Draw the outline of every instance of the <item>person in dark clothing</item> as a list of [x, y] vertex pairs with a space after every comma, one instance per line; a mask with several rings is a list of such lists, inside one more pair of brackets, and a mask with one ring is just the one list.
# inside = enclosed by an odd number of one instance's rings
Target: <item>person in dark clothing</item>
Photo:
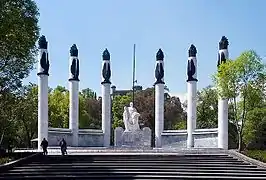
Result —
[[41, 146], [43, 149], [43, 155], [47, 155], [48, 153], [47, 149], [48, 145], [48, 142], [44, 137], [42, 143], [41, 141]]
[[60, 142], [61, 151], [62, 155], [68, 154], [67, 153], [66, 148], [67, 150], [67, 144], [65, 140], [64, 139], [63, 137], [62, 140]]
[[9, 140], [8, 145], [8, 153], [12, 153], [12, 148], [11, 144], [12, 144], [11, 140]]

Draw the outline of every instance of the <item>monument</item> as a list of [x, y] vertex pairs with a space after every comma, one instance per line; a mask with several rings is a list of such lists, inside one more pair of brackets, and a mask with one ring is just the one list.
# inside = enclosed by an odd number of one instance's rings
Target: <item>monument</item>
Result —
[[140, 115], [137, 111], [133, 106], [133, 102], [130, 102], [130, 106], [129, 107], [125, 106], [124, 109], [123, 116], [123, 120], [125, 128], [125, 130], [121, 127], [117, 127], [115, 130], [115, 146], [118, 147], [127, 147], [140, 148], [151, 147], [151, 132], [150, 128], [146, 127], [145, 127], [141, 130], [138, 123]]
[[[223, 97], [217, 97], [219, 98], [218, 101], [218, 148], [227, 149], [228, 149], [228, 99]], [[219, 71], [219, 68], [220, 64], [225, 63], [226, 63], [226, 61], [229, 57], [228, 47], [229, 43], [227, 38], [224, 35], [219, 43], [218, 61], [217, 66]]]
[[[79, 92], [79, 64], [78, 49], [74, 43], [70, 50], [69, 67], [69, 128], [58, 128], [48, 127], [49, 114], [48, 113], [48, 82], [50, 63], [48, 53], [48, 43], [45, 36], [41, 36], [39, 40], [38, 77], [38, 149], [41, 150], [40, 143], [44, 137], [49, 141], [49, 146], [57, 146], [61, 138], [65, 138], [69, 146], [84, 147], [110, 147], [111, 135], [111, 96], [110, 92], [111, 80], [111, 76], [110, 53], [106, 48], [102, 55], [102, 80], [101, 84], [102, 88], [102, 129], [79, 129], [79, 100], [78, 96]], [[165, 84], [164, 77], [165, 73], [164, 64], [164, 53], [160, 48], [156, 55], [155, 78], [154, 88], [155, 90], [155, 101], [154, 118], [148, 121], [154, 121], [155, 148], [172, 147], [193, 148], [204, 147], [228, 149], [228, 99], [224, 97], [219, 97], [218, 104], [218, 128], [206, 129], [196, 129], [196, 110], [197, 74], [197, 48], [192, 44], [189, 51], [187, 74], [188, 105], [187, 106], [187, 130], [164, 130], [164, 88]], [[114, 130], [114, 143], [116, 147], [131, 147], [140, 148], [147, 147], [151, 148], [151, 129], [147, 127], [140, 128], [139, 123], [140, 114], [134, 107], [134, 92], [135, 72], [133, 69], [133, 100], [128, 107], [124, 107], [123, 118], [125, 129], [119, 127]], [[228, 47], [229, 43], [227, 38], [224, 35], [219, 43], [218, 63], [217, 66], [226, 62], [229, 56]]]
[[155, 89], [155, 147], [160, 148], [162, 147], [162, 135], [164, 128], [164, 89], [165, 85], [164, 78], [164, 54], [162, 50], [160, 49], [159, 49], [156, 55], [156, 60], [155, 77], [156, 82], [154, 83]]
[[123, 121], [125, 126], [125, 130], [126, 132], [131, 131], [135, 131], [140, 130], [139, 126], [138, 121], [140, 115], [133, 106], [133, 104], [134, 103], [130, 102], [130, 107], [126, 107], [125, 105], [123, 115]]
[[49, 119], [48, 112], [48, 81], [50, 62], [49, 64], [48, 47], [48, 43], [46, 40], [45, 36], [41, 36], [38, 42], [40, 51], [39, 56], [38, 71], [37, 76], [38, 74], [38, 149], [41, 150], [41, 146], [40, 146], [43, 139], [44, 138], [48, 139], [48, 117]]
[[196, 128], [197, 110], [197, 80], [197, 59], [196, 57], [197, 51], [196, 47], [192, 44], [189, 49], [188, 54], [189, 55], [187, 69], [187, 95], [188, 93], [187, 100], [187, 148], [193, 148], [194, 146], [194, 139], [193, 134]]
[[72, 146], [78, 146], [79, 136], [79, 89], [79, 67], [78, 50], [76, 44], [73, 44], [70, 49], [70, 53], [69, 66], [70, 66], [69, 71], [69, 129], [71, 129], [72, 133]]

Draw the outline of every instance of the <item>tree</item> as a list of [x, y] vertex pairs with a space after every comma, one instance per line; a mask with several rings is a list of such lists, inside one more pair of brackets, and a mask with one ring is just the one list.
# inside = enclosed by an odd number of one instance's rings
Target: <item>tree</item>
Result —
[[38, 88], [36, 84], [29, 84], [29, 85], [22, 87], [20, 91], [20, 95], [18, 96], [16, 100], [15, 117], [15, 121], [14, 121], [16, 129], [16, 137], [15, 141], [16, 141], [18, 146], [21, 147], [31, 147], [31, 140], [35, 137], [37, 136], [37, 131], [38, 109]]
[[260, 149], [265, 150], [266, 148], [266, 109], [265, 107], [263, 108], [255, 108], [252, 110], [248, 112], [247, 116], [246, 125], [244, 129], [243, 130], [244, 134], [243, 135], [243, 140], [247, 146], [248, 149]]
[[6, 93], [0, 94], [0, 135], [0, 145], [6, 146], [8, 142], [8, 139], [12, 139], [14, 135], [15, 130], [14, 121], [14, 113], [15, 115], [14, 109], [16, 105], [16, 96], [13, 94], [9, 92], [4, 92]]
[[152, 141], [151, 144], [153, 147], [155, 144], [155, 88], [147, 88], [147, 89], [137, 92], [135, 98], [135, 106], [137, 110], [140, 114], [140, 124], [145, 127], [149, 127], [151, 130]]
[[60, 128], [68, 128], [69, 126], [69, 91], [65, 88], [61, 86], [57, 86], [53, 91], [49, 93], [49, 101], [48, 105], [49, 107], [48, 111], [49, 115], [49, 127]]
[[6, 91], [15, 90], [21, 86], [21, 80], [26, 77], [27, 77], [30, 71], [33, 67], [35, 60], [36, 51], [37, 49], [35, 44], [39, 36], [38, 18], [39, 16], [38, 9], [35, 2], [31, 0], [1, 0], [0, 3], [0, 69], [0, 94]]
[[217, 91], [214, 87], [210, 86], [206, 86], [208, 87], [202, 89], [202, 90], [197, 92], [197, 128], [216, 128], [218, 124], [218, 98]]
[[185, 120], [183, 120], [179, 122], [175, 125], [174, 124], [174, 129], [177, 130], [182, 130], [187, 129], [187, 121]]
[[112, 126], [114, 130], [117, 127], [124, 127], [123, 118], [123, 116], [124, 106], [128, 106], [131, 101], [131, 95], [127, 94], [129, 95], [119, 96], [121, 95], [114, 96], [112, 103], [112, 117], [113, 121]]
[[101, 99], [97, 99], [96, 91], [95, 93], [91, 88], [86, 88], [81, 91], [79, 95], [79, 128], [84, 129], [101, 129]]
[[228, 98], [232, 104], [233, 108], [233, 122], [237, 128], [238, 134], [238, 150], [241, 151], [242, 149], [242, 145], [243, 129], [245, 126], [247, 114], [251, 109], [249, 107], [250, 101], [254, 95], [253, 90], [256, 89], [256, 81], [258, 81], [260, 77], [265, 75], [265, 66], [262, 62], [260, 57], [253, 51], [244, 51], [235, 61], [229, 60], [225, 63], [220, 64], [218, 72], [214, 75], [214, 81], [218, 89], [219, 96], [224, 98]]
[[5, 96], [0, 96], [0, 97], [4, 98], [0, 101], [1, 108], [0, 106], [1, 111], [0, 116], [1, 116], [0, 121], [1, 127], [0, 125], [1, 139], [0, 144], [3, 144], [4, 147], [6, 147], [13, 144], [17, 147], [30, 147], [32, 138], [37, 135], [37, 130], [38, 108], [38, 89], [37, 85], [33, 84], [29, 84], [29, 85], [21, 87], [16, 93], [5, 93]]
[[[176, 126], [177, 124], [181, 125], [180, 122], [182, 122], [187, 119], [186, 115], [186, 111], [185, 113], [183, 109], [179, 98], [174, 96], [173, 96], [166, 99], [165, 100], [164, 111], [165, 115], [164, 120], [164, 129], [174, 129]], [[182, 126], [177, 126], [178, 127], [180, 128]]]
[[[197, 92], [197, 128], [203, 128], [201, 129], [210, 128], [217, 128], [218, 126], [218, 95], [217, 88], [214, 87], [210, 85]], [[229, 148], [236, 148], [237, 140], [237, 133], [235, 124], [230, 122], [235, 122], [231, 120], [234, 117], [232, 112], [233, 108], [232, 104], [229, 104], [229, 110], [228, 117], [229, 121], [228, 130], [228, 137], [229, 141], [228, 144]]]
[[[80, 95], [79, 98], [79, 128], [82, 129], [101, 129], [101, 102], [100, 98], [99, 100], [95, 99], [97, 98]], [[94, 91], [93, 94], [95, 94]]]
[[91, 89], [89, 88], [85, 88], [87, 89], [83, 89], [81, 92], [81, 94], [83, 97], [89, 99], [87, 98], [92, 99], [97, 99], [97, 97], [96, 92], [95, 92]]

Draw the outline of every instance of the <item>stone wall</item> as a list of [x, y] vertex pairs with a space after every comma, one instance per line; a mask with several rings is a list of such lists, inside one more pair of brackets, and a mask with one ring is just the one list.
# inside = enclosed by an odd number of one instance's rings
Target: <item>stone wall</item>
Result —
[[[218, 146], [218, 129], [216, 128], [212, 129], [196, 129], [194, 133], [193, 132], [194, 140], [194, 147], [197, 148], [217, 148]], [[162, 134], [162, 146], [166, 148], [186, 148], [187, 140], [187, 130], [164, 130]]]
[[[195, 147], [202, 148], [218, 148], [218, 129], [216, 128], [214, 129], [198, 129], [193, 133], [195, 142]], [[164, 130], [162, 134], [162, 144], [163, 148], [186, 148], [187, 138], [187, 130]], [[103, 134], [102, 130], [84, 129], [79, 129], [79, 147], [103, 147]], [[72, 146], [72, 133], [70, 129], [62, 128], [49, 128], [48, 134], [48, 138], [49, 146], [59, 146], [60, 139], [64, 138], [69, 146]]]
[[149, 127], [144, 127], [144, 128], [140, 130], [130, 131], [123, 131], [125, 130], [121, 127], [117, 127], [114, 132], [114, 146], [117, 147], [122, 147], [141, 148], [150, 148], [151, 146], [151, 131]]
[[[102, 130], [86, 129], [79, 129], [79, 137], [78, 146], [81, 147], [103, 147], [103, 134]], [[49, 146], [59, 146], [59, 142], [63, 137], [66, 141], [68, 146], [72, 146], [72, 133], [70, 129], [62, 128], [49, 128], [48, 133], [48, 140]]]

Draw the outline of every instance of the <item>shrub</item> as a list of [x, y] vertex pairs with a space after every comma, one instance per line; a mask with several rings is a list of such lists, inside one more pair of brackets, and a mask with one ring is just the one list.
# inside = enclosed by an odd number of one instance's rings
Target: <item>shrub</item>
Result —
[[261, 161], [265, 163], [266, 163], [266, 151], [264, 150], [265, 151], [261, 150], [247, 150], [249, 151], [245, 151], [244, 154], [251, 158]]

